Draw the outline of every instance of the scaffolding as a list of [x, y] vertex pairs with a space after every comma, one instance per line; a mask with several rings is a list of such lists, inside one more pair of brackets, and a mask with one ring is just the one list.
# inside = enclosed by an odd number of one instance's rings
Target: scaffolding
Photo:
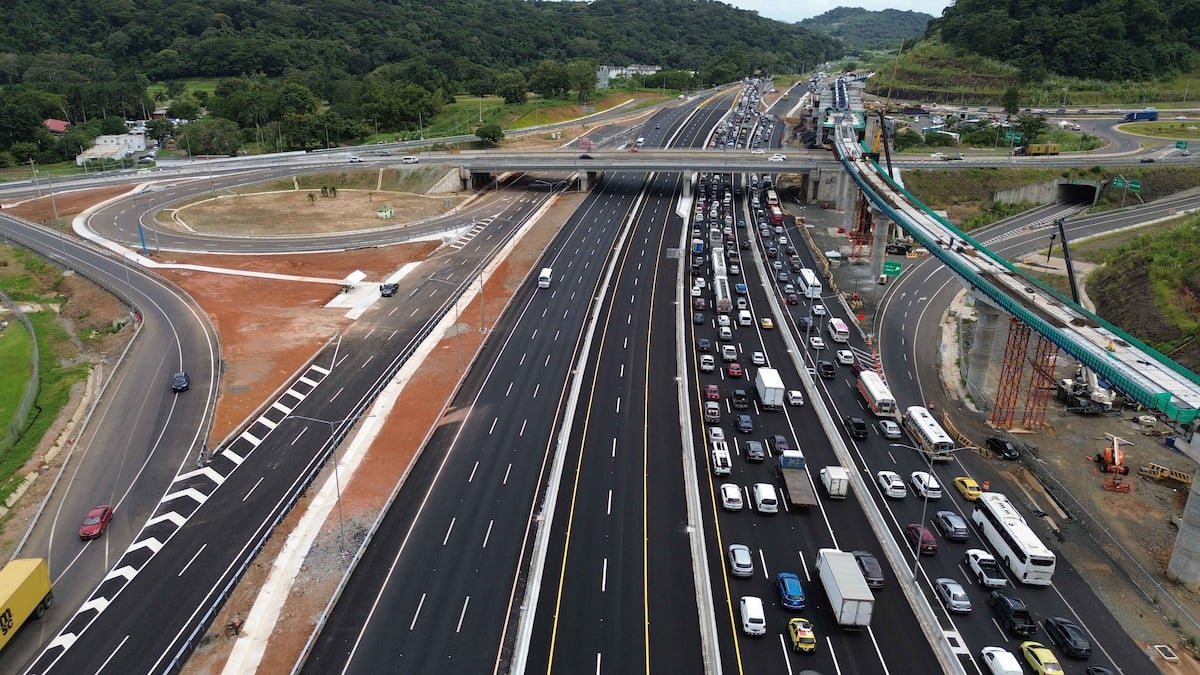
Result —
[[1021, 387], [1025, 358], [1029, 345], [1031, 330], [1029, 326], [1015, 318], [1010, 318], [1008, 336], [999, 381], [997, 386], [996, 401], [990, 420], [991, 424], [997, 428], [1008, 429], [1012, 428]]
[[1043, 336], [1039, 335], [1032, 366], [1032, 371], [1025, 395], [1025, 406], [1022, 413], [1021, 424], [1026, 429], [1033, 430], [1045, 427], [1045, 414], [1051, 393], [1055, 388], [1054, 374], [1058, 352], [1057, 346]]

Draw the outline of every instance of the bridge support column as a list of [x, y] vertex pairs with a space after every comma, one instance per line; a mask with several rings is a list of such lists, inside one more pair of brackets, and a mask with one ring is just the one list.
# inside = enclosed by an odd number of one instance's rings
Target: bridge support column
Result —
[[1181, 584], [1193, 592], [1200, 591], [1200, 480], [1193, 480], [1184, 509], [1167, 571], [1168, 578]]
[[970, 348], [960, 357], [964, 373], [967, 390], [979, 409], [990, 409], [993, 405], [992, 393], [1000, 375], [998, 366], [1003, 363], [1008, 324], [1007, 317], [1002, 311], [986, 302], [978, 294], [971, 294], [974, 300], [976, 319], [970, 338]]
[[595, 180], [594, 171], [583, 171], [578, 173], [579, 188], [581, 192], [585, 192], [589, 190], [591, 185]]

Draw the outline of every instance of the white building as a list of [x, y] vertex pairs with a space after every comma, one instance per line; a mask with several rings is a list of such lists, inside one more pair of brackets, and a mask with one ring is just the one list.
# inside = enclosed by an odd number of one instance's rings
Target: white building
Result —
[[76, 166], [83, 166], [86, 162], [105, 159], [117, 161], [133, 157], [137, 153], [143, 152], [147, 149], [145, 133], [127, 133], [114, 135], [102, 135], [97, 138], [93, 146], [76, 157]]
[[635, 64], [624, 67], [610, 66], [603, 65], [599, 66], [597, 76], [597, 89], [605, 89], [609, 87], [609, 83], [612, 78], [635, 75], [651, 75], [660, 71], [662, 67], [656, 66]]

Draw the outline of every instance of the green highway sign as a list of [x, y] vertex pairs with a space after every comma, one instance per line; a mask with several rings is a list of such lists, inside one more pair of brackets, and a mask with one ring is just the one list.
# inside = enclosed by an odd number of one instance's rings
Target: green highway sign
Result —
[[1009, 141], [1017, 142], [1021, 142], [1021, 133], [1015, 133], [1010, 131], [1005, 133], [1004, 140]]
[[1181, 140], [1175, 142], [1175, 148], [1181, 150], [1186, 150], [1188, 147], [1188, 142]]
[[902, 264], [898, 262], [884, 261], [882, 268], [883, 274], [889, 276], [898, 276], [901, 274]]
[[1128, 182], [1128, 186], [1130, 190], [1135, 192], [1140, 191], [1142, 184], [1138, 181], [1134, 181], [1132, 180]]
[[1126, 188], [1126, 180], [1122, 177], [1115, 177], [1112, 181], [1112, 186], [1115, 188]]

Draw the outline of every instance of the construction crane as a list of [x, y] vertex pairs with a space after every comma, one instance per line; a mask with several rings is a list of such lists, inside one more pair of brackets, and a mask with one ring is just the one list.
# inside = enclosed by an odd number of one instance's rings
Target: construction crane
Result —
[[[1057, 382], [1057, 397], [1066, 404], [1068, 411], [1086, 414], [1097, 414], [1111, 411], [1115, 398], [1111, 390], [1101, 386], [1095, 373], [1081, 364], [1077, 368], [1075, 378], [1065, 378]], [[1058, 229], [1066, 272], [1075, 304], [1080, 304], [1080, 296], [1066, 234], [1065, 218], [1058, 218], [1054, 221]], [[1051, 241], [1047, 256], [1048, 262], [1054, 243], [1055, 235], [1051, 233]]]

